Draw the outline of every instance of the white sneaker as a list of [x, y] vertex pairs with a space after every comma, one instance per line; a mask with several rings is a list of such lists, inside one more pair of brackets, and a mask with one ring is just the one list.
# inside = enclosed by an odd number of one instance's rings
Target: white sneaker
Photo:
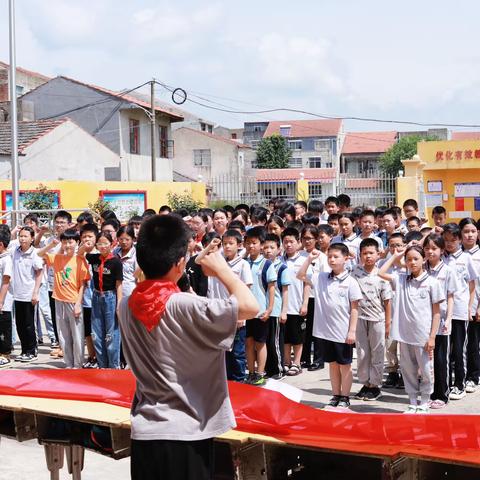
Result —
[[466, 386], [465, 391], [468, 393], [474, 393], [477, 389], [478, 386], [472, 381], [470, 380], [466, 382]]
[[409, 405], [406, 411], [402, 412], [405, 414], [415, 414], [417, 411], [417, 407], [414, 405]]
[[463, 399], [466, 395], [466, 394], [465, 390], [461, 390], [457, 388], [459, 387], [453, 387], [450, 393], [449, 398], [453, 400], [458, 400]]
[[419, 414], [427, 414], [429, 413], [429, 409], [428, 405], [421, 405], [416, 408], [416, 413]]

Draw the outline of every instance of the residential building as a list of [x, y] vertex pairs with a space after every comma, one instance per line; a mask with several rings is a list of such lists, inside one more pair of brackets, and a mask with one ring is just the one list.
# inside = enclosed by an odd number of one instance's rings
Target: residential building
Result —
[[242, 128], [238, 128], [234, 129], [225, 127], [219, 125], [213, 129], [213, 133], [218, 136], [229, 139], [239, 141], [237, 142], [243, 143], [243, 139], [244, 129]]
[[[51, 78], [36, 72], [30, 71], [20, 67], [16, 67], [16, 92], [18, 97], [49, 81]], [[5, 102], [10, 100], [9, 91], [9, 64], [0, 61], [0, 102]]]
[[[66, 118], [43, 120], [18, 123], [18, 137], [20, 176], [22, 180], [44, 181], [49, 180], [68, 180], [101, 181], [110, 180], [118, 169], [121, 161], [120, 157], [70, 119]], [[11, 127], [10, 122], [0, 122], [0, 178], [11, 178]]]
[[[21, 97], [23, 101], [32, 102], [35, 120], [57, 118], [67, 116], [120, 158], [120, 165], [109, 173], [110, 180], [143, 181], [151, 179], [151, 138], [150, 103], [125, 93], [112, 91], [99, 86], [87, 84], [64, 76], [59, 76], [39, 86]], [[155, 105], [156, 123], [156, 150], [155, 169], [157, 181], [173, 181], [173, 163], [174, 147], [171, 130], [171, 123], [182, 121], [183, 117], [172, 109]]]
[[446, 128], [433, 128], [428, 130], [416, 131], [408, 131], [398, 132], [398, 140], [399, 140], [405, 137], [412, 136], [418, 136], [426, 138], [427, 137], [435, 137], [439, 140], [449, 140], [449, 130]]
[[476, 140], [480, 140], [480, 132], [478, 131], [454, 131], [452, 132], [451, 133], [451, 140], [456, 141], [465, 141]]
[[257, 148], [259, 143], [262, 140], [270, 122], [245, 122], [243, 132], [243, 142], [248, 145], [255, 149]]
[[200, 176], [207, 182], [213, 178], [227, 175], [231, 178], [238, 178], [250, 174], [252, 160], [255, 156], [253, 149], [234, 140], [227, 139], [210, 133], [185, 127], [173, 131], [173, 137], [176, 146], [175, 155], [175, 171], [190, 178], [196, 178]]
[[379, 157], [396, 143], [397, 139], [397, 131], [388, 131], [386, 132], [350, 132], [346, 133], [341, 155], [340, 169], [340, 173], [353, 177], [361, 177], [366, 178], [379, 175], [380, 171], [379, 166]]
[[341, 119], [333, 119], [331, 120], [307, 120], [279, 121], [269, 122], [268, 126], [262, 138], [265, 138], [275, 134], [285, 137], [292, 152], [290, 163], [290, 168], [333, 168], [338, 170], [339, 166], [340, 153], [343, 145], [343, 124]]

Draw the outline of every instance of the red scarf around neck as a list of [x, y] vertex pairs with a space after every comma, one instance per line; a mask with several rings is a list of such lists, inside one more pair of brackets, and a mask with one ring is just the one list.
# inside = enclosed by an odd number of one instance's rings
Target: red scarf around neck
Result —
[[161, 317], [166, 309], [166, 305], [172, 294], [180, 292], [180, 290], [176, 284], [170, 281], [154, 280], [145, 280], [138, 284], [130, 296], [128, 303], [130, 309], [135, 318], [144, 324], [144, 325], [150, 333], [153, 328], [159, 324]]

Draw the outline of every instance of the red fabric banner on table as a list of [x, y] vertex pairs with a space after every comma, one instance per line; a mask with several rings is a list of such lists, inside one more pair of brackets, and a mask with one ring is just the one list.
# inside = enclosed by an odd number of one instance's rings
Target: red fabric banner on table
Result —
[[[257, 387], [229, 382], [231, 399], [237, 422], [237, 429], [245, 432], [270, 436], [294, 445], [322, 448], [339, 451], [388, 457], [399, 456], [412, 456], [480, 465], [480, 415], [447, 415], [443, 414], [413, 415], [374, 413], [345, 413], [324, 411], [290, 401], [281, 394]], [[131, 372], [118, 370], [10, 370], [0, 372], [0, 395], [12, 395], [100, 402], [126, 407], [130, 406], [134, 394], [135, 382]]]

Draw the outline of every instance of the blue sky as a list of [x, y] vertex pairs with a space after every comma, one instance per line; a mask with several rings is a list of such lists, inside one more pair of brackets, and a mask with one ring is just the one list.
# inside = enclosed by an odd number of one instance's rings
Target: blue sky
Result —
[[[145, 0], [92, 0], [81, 2], [74, 0], [17, 0], [17, 65], [53, 76], [62, 74], [113, 89], [131, 88], [154, 77], [168, 84], [239, 110], [255, 110], [271, 107], [288, 107], [326, 114], [435, 122], [480, 124], [480, 51], [477, 37], [480, 2], [471, 0], [457, 2], [437, 1], [324, 0], [216, 2]], [[187, 103], [184, 108], [229, 127], [240, 127], [244, 121], [309, 118], [301, 115], [283, 114], [254, 115], [226, 114]], [[0, 2], [0, 59], [8, 62], [8, 1]], [[398, 126], [349, 121], [348, 130], [391, 130]], [[159, 88], [159, 98], [169, 102], [169, 94]]]

